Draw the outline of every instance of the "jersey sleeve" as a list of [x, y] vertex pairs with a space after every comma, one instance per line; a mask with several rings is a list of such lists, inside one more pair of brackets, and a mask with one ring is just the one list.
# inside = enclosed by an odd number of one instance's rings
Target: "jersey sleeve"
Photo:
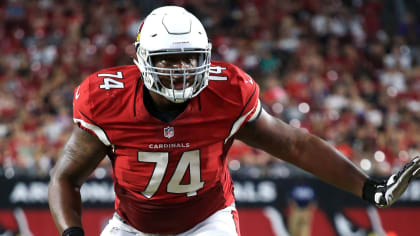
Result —
[[242, 113], [241, 111], [241, 116], [245, 117], [245, 122], [243, 123], [255, 121], [258, 117], [261, 111], [261, 104], [259, 98], [259, 87], [257, 83], [247, 74], [246, 73], [244, 78], [242, 79], [246, 82], [243, 83], [246, 85], [241, 86], [241, 89], [243, 93], [243, 97], [244, 105]]
[[92, 106], [93, 107], [90, 88], [90, 82], [89, 77], [82, 82], [79, 86], [75, 88], [74, 92], [73, 101], [73, 121], [82, 129], [98, 137], [99, 140], [107, 146], [111, 145], [110, 141], [105, 132], [95, 120], [95, 117], [92, 111]]
[[262, 108], [259, 98], [259, 94], [260, 90], [258, 84], [254, 81], [252, 77], [240, 69], [236, 67], [233, 71], [234, 73], [235, 81], [240, 89], [239, 89], [241, 96], [241, 103], [242, 108], [240, 114], [236, 120], [233, 124], [228, 138], [232, 137], [237, 131], [247, 123], [255, 121], [259, 116], [261, 112]]

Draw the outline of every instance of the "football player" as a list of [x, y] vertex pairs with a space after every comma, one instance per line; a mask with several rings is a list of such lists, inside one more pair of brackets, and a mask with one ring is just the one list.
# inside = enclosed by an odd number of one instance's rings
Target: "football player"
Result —
[[204, 28], [198, 19], [181, 7], [169, 6], [156, 9], [147, 16], [140, 28], [135, 42], [136, 52], [135, 65], [130, 65], [104, 69], [89, 76], [75, 89], [73, 115], [76, 126], [64, 149], [62, 156], [54, 168], [49, 187], [49, 203], [53, 218], [60, 233], [66, 236], [83, 236], [80, 187], [106, 155], [112, 162], [115, 197], [115, 214], [103, 231], [101, 235], [189, 235], [212, 236], [217, 235], [236, 236], [240, 234], [231, 178], [228, 169], [226, 156], [235, 138], [308, 171], [326, 182], [365, 199], [381, 207], [387, 207], [397, 200], [420, 168], [419, 158], [415, 158], [398, 173], [390, 177], [386, 183], [380, 183], [371, 179], [351, 162], [325, 141], [300, 129], [294, 128], [264, 111], [259, 100], [259, 88], [252, 78], [239, 68], [226, 62], [211, 61], [211, 47]]

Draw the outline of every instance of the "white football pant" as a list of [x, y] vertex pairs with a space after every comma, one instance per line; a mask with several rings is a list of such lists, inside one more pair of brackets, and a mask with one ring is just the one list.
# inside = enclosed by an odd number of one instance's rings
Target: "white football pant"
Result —
[[123, 222], [120, 217], [114, 215], [102, 232], [100, 236], [241, 236], [237, 231], [236, 225], [239, 228], [238, 214], [236, 208], [232, 205], [227, 207], [216, 212], [212, 215], [189, 230], [185, 232], [174, 235], [169, 235], [153, 234], [145, 233], [141, 232], [129, 225]]

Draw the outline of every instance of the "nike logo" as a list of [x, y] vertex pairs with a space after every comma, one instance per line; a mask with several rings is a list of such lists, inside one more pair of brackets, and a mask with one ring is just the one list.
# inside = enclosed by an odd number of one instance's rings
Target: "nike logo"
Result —
[[79, 86], [76, 91], [75, 98], [77, 100], [79, 98], [80, 94], [79, 92], [80, 86]]

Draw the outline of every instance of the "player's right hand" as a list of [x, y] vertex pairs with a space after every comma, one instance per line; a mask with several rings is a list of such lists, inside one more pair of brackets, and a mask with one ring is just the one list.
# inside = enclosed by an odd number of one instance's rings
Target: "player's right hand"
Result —
[[391, 206], [404, 192], [412, 180], [420, 175], [420, 156], [417, 156], [408, 163], [399, 171], [395, 174], [391, 175], [388, 179], [381, 182], [378, 182], [370, 179], [366, 181], [363, 190], [363, 199], [364, 199], [382, 208]]

